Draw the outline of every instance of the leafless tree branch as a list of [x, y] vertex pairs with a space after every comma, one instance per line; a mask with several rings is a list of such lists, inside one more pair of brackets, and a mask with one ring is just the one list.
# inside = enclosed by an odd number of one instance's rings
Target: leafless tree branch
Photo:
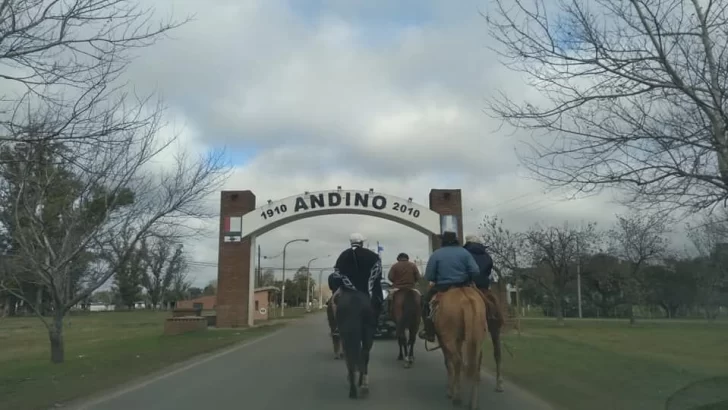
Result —
[[728, 118], [726, 114], [726, 85], [728, 75], [728, 3], [673, 0], [572, 0], [552, 1], [495, 0], [495, 10], [485, 16], [498, 46], [495, 50], [509, 68], [526, 75], [530, 85], [540, 92], [540, 99], [520, 102], [503, 92], [488, 101], [488, 112], [516, 127], [529, 131], [534, 137], [519, 154], [521, 160], [537, 177], [555, 187], [568, 187], [579, 193], [594, 194], [607, 187], [615, 187], [629, 194], [624, 201], [635, 207], [690, 210], [708, 209], [728, 199]]

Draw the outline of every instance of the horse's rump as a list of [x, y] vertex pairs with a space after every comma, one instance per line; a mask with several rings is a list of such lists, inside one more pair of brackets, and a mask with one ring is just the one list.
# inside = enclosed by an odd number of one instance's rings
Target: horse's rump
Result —
[[486, 314], [481, 293], [473, 287], [454, 287], [444, 291], [439, 295], [437, 307], [438, 311], [434, 317], [436, 326], [440, 339], [455, 344], [451, 349], [462, 349], [462, 359], [468, 377], [475, 377], [476, 372], [479, 371], [480, 359], [482, 352], [481, 348], [486, 336]]
[[478, 289], [479, 292], [486, 307], [486, 316], [490, 326], [496, 326], [501, 329], [505, 323], [505, 318], [502, 308], [496, 293], [489, 289]]
[[414, 289], [404, 288], [397, 291], [393, 297], [392, 304], [392, 313], [395, 321], [405, 320], [409, 319], [418, 323], [421, 318], [421, 311], [420, 307], [421, 299], [421, 295]]

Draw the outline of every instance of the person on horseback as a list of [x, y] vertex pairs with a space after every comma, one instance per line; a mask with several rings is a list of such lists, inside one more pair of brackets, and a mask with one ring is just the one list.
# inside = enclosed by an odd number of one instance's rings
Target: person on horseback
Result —
[[369, 296], [376, 318], [381, 311], [383, 300], [383, 294], [381, 286], [382, 267], [381, 260], [378, 254], [368, 249], [363, 247], [364, 237], [360, 233], [355, 233], [350, 236], [350, 247], [343, 251], [338, 257], [334, 267], [334, 272], [329, 277], [329, 286], [333, 293], [330, 302], [333, 306], [335, 314], [337, 297], [344, 288], [361, 292]]
[[483, 243], [481, 237], [477, 235], [467, 235], [465, 238], [465, 243], [464, 247], [474, 258], [480, 270], [480, 274], [473, 277], [473, 283], [479, 289], [483, 295], [486, 303], [488, 317], [494, 319], [502, 325], [504, 318], [496, 296], [494, 292], [490, 290], [492, 272], [494, 265], [493, 259], [487, 251], [487, 247]]
[[429, 258], [424, 276], [430, 283], [430, 287], [423, 299], [423, 315], [424, 329], [420, 332], [419, 337], [433, 343], [435, 339], [435, 331], [430, 308], [430, 300], [439, 292], [444, 291], [452, 287], [467, 286], [471, 284], [474, 277], [480, 274], [480, 270], [474, 258], [468, 251], [461, 247], [455, 232], [445, 231], [441, 236], [441, 248], [437, 249]]
[[397, 262], [392, 265], [388, 274], [388, 280], [393, 284], [388, 296], [388, 300], [391, 300], [396, 291], [402, 289], [414, 289], [417, 282], [422, 277], [415, 263], [409, 261], [409, 256], [405, 253], [400, 253], [397, 257]]

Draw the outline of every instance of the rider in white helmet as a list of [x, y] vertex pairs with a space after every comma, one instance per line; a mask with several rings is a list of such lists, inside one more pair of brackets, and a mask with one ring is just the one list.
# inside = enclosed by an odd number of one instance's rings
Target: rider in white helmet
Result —
[[382, 270], [381, 260], [378, 254], [362, 246], [366, 238], [361, 233], [351, 233], [350, 238], [350, 246], [339, 255], [335, 264], [332, 278], [337, 289], [331, 299], [334, 310], [336, 306], [337, 294], [344, 288], [365, 293], [370, 297], [376, 318], [382, 310], [383, 294], [381, 286]]

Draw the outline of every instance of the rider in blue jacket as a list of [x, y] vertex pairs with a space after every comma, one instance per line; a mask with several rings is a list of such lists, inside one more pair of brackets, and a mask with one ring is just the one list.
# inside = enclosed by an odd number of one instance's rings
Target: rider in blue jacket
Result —
[[473, 256], [465, 249], [461, 247], [455, 232], [445, 231], [441, 236], [441, 247], [432, 254], [428, 260], [424, 277], [430, 282], [430, 287], [423, 300], [423, 315], [424, 329], [420, 332], [419, 337], [431, 342], [435, 341], [435, 331], [430, 312], [430, 302], [436, 293], [447, 290], [452, 287], [469, 286], [473, 278], [479, 274], [480, 270]]

